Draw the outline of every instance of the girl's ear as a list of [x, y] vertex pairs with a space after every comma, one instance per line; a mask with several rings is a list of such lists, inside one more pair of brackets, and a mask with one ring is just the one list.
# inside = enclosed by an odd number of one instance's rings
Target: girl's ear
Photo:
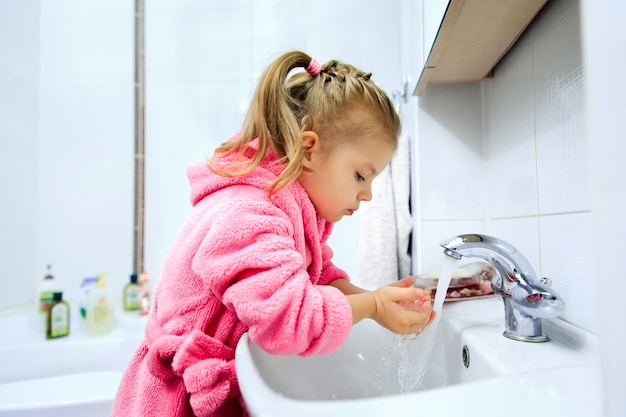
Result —
[[309, 168], [313, 157], [315, 153], [319, 152], [320, 148], [321, 148], [319, 136], [313, 131], [304, 131], [302, 134], [302, 145], [304, 152], [304, 158], [303, 163], [304, 167]]

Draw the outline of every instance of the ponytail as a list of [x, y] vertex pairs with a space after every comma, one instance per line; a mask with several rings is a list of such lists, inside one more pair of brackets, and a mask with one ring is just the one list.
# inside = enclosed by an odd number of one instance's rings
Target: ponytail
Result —
[[[270, 195], [291, 184], [302, 172], [302, 159], [304, 155], [301, 138], [302, 133], [307, 130], [313, 130], [324, 137], [323, 146], [332, 145], [332, 141], [351, 138], [384, 130], [395, 147], [400, 129], [400, 121], [387, 95], [369, 79], [371, 74], [360, 71], [350, 65], [335, 60], [323, 65], [301, 51], [291, 51], [280, 56], [265, 70], [255, 91], [239, 137], [224, 143], [217, 148], [209, 165], [214, 172], [224, 176], [237, 176], [247, 174], [260, 164], [270, 149], [277, 154], [284, 165], [283, 172], [267, 187]], [[246, 157], [251, 149], [248, 144], [258, 138], [258, 147], [250, 158]], [[229, 158], [228, 164], [223, 168], [214, 163], [219, 158]], [[298, 72], [287, 79], [290, 72], [300, 67], [307, 71]]]

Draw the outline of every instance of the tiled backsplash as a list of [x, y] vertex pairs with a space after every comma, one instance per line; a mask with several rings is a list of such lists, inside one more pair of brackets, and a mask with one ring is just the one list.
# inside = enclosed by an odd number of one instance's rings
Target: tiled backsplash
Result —
[[[495, 70], [494, 78], [479, 85], [430, 86], [420, 100], [418, 177], [420, 193], [420, 216], [417, 226], [422, 228], [421, 263], [417, 267], [420, 273], [440, 267], [441, 255], [437, 243], [452, 235], [477, 232], [499, 237], [518, 247], [530, 261], [538, 275], [552, 278], [554, 288], [567, 302], [562, 318], [590, 331], [597, 331], [593, 291], [592, 224], [587, 147], [584, 126], [584, 106], [579, 7], [578, 1], [557, 1], [550, 2]], [[587, 309], [576, 308], [576, 300], [585, 300]]]

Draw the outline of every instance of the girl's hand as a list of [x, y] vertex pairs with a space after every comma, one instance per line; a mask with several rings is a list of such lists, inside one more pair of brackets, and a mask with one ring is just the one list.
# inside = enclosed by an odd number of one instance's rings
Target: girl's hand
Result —
[[414, 282], [414, 278], [410, 276], [409, 276], [388, 285], [390, 286], [404, 288], [412, 287], [412, 286]]
[[382, 287], [372, 292], [374, 297], [376, 306], [375, 311], [371, 318], [375, 320], [382, 326], [395, 333], [402, 334], [418, 334], [428, 325], [434, 320], [436, 313], [432, 310], [431, 299], [429, 293], [422, 289], [410, 287], [413, 283], [413, 278], [407, 277], [389, 286]]

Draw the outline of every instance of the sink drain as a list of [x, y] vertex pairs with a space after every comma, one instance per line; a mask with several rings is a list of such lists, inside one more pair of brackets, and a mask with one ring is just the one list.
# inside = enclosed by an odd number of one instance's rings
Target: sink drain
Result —
[[470, 364], [470, 354], [469, 349], [467, 345], [464, 345], [462, 349], [462, 355], [463, 363], [466, 368], [469, 368]]

